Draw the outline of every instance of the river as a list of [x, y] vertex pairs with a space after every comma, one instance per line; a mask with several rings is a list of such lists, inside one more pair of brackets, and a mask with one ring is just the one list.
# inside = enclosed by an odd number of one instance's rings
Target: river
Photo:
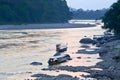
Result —
[[[77, 75], [81, 73], [82, 72], [77, 73], [79, 72], [74, 73], [72, 72], [62, 71], [58, 73], [53, 71], [44, 71], [40, 70], [43, 68], [47, 68], [48, 66], [48, 62], [47, 64], [48, 59], [56, 53], [55, 47], [57, 43], [62, 43], [60, 42], [67, 43], [68, 45], [68, 51], [65, 53], [70, 54], [70, 55], [73, 59], [72, 60], [62, 64], [59, 64], [65, 66], [65, 65], [72, 66], [93, 66], [97, 63], [101, 61], [98, 54], [76, 54], [78, 51], [79, 50], [83, 48], [79, 46], [83, 45], [79, 43], [79, 40], [85, 36], [92, 38], [93, 36], [99, 34], [97, 35], [103, 34], [104, 29], [103, 31], [100, 26], [100, 25], [95, 26], [97, 27], [76, 28], [69, 28], [63, 29], [65, 28], [59, 29], [36, 29], [14, 30], [0, 30], [0, 80], [23, 80], [27, 78], [31, 75], [37, 73], [41, 73], [51, 75], [67, 74], [72, 75]], [[35, 62], [42, 62], [43, 65], [37, 66], [30, 65], [30, 63]], [[81, 59], [77, 59], [76, 57], [79, 57], [80, 55]], [[90, 57], [90, 59], [87, 58]]]

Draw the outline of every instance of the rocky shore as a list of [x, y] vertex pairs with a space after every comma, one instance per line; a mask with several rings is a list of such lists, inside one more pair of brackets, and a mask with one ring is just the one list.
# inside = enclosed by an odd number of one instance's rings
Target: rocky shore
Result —
[[99, 53], [100, 57], [100, 59], [104, 60], [98, 63], [94, 66], [84, 67], [86, 66], [80, 66], [76, 67], [70, 66], [51, 66], [47, 68], [42, 69], [42, 70], [47, 71], [56, 71], [56, 69], [59, 73], [59, 70], [65, 70], [71, 72], [85, 72], [90, 74], [91, 75], [86, 75], [82, 74], [81, 76], [85, 78], [83, 79], [76, 76], [72, 77], [74, 76], [64, 75], [64, 74], [56, 76], [51, 76], [44, 74], [38, 74], [32, 75], [32, 77], [36, 77], [39, 80], [48, 80], [46, 79], [53, 80], [87, 80], [85, 79], [92, 80], [119, 80], [120, 78], [120, 56], [119, 58], [120, 54], [120, 40], [117, 40], [113, 41], [106, 43], [102, 45], [101, 45], [99, 49], [94, 49], [94, 51], [90, 52], [88, 50], [88, 53], [84, 50], [76, 52], [79, 53], [79, 54], [85, 52], [83, 53], [91, 54], [95, 53], [93, 54]]
[[93, 70], [90, 71], [91, 77], [97, 78], [99, 80], [119, 80], [120, 78], [120, 40], [116, 40], [111, 42], [106, 43], [103, 45], [101, 47], [99, 51], [101, 52], [99, 53], [101, 57], [101, 58], [104, 60], [96, 65], [96, 66], [104, 70], [101, 71]]
[[66, 75], [61, 75], [55, 76], [51, 76], [44, 74], [34, 74], [36, 75], [32, 75], [32, 77], [36, 77], [38, 78], [34, 80], [80, 80], [77, 78], [73, 78], [72, 76]]

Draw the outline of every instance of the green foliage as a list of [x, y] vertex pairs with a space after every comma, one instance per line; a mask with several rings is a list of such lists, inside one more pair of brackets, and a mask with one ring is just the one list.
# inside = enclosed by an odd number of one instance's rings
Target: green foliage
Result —
[[0, 24], [10, 24], [27, 23], [58, 23], [67, 22], [71, 17], [71, 12], [70, 14], [69, 9], [67, 5], [65, 0], [0, 0]]
[[104, 25], [103, 28], [110, 30], [108, 31], [113, 31], [116, 35], [120, 36], [120, 0], [119, 0], [111, 6], [109, 11], [106, 12], [103, 18]]
[[77, 9], [79, 10], [72, 11], [73, 15], [73, 19], [100, 19], [105, 13], [108, 9], [94, 10], [89, 10]]

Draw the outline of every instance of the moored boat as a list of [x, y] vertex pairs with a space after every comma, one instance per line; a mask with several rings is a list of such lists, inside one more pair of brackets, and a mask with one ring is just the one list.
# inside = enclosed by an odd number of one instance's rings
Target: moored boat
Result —
[[67, 54], [62, 54], [60, 55], [51, 57], [48, 61], [49, 66], [50, 65], [53, 65], [65, 62], [71, 59], [69, 55]]
[[62, 44], [56, 44], [56, 51], [58, 52], [62, 52], [67, 51], [67, 44], [66, 44], [60, 43]]

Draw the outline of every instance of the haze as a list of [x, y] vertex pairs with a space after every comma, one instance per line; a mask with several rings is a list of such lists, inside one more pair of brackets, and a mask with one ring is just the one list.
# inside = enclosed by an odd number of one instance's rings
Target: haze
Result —
[[77, 9], [81, 8], [86, 10], [87, 9], [93, 9], [93, 10], [105, 8], [109, 8], [113, 3], [117, 1], [118, 0], [66, 0], [69, 7], [76, 8]]

